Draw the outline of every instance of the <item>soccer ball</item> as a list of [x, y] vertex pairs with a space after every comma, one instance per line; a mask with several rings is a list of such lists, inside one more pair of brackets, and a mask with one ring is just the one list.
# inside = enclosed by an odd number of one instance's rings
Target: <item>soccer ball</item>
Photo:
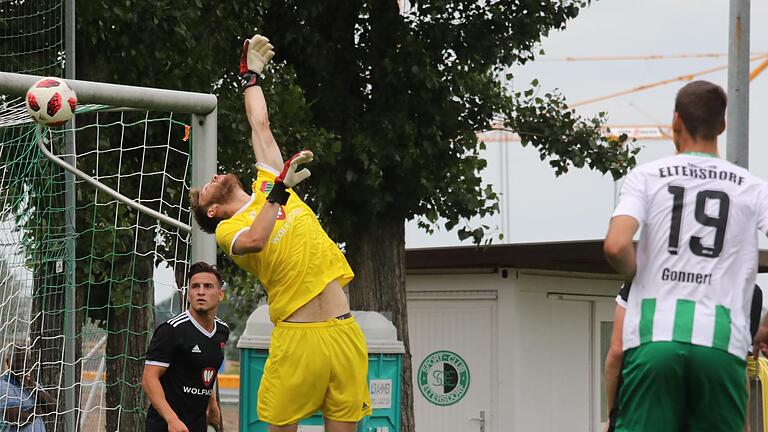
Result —
[[77, 98], [75, 93], [67, 84], [64, 80], [54, 77], [48, 77], [40, 80], [31, 86], [26, 95], [26, 105], [27, 111], [34, 120], [39, 123], [48, 126], [56, 126], [64, 124], [73, 117], [77, 103]]

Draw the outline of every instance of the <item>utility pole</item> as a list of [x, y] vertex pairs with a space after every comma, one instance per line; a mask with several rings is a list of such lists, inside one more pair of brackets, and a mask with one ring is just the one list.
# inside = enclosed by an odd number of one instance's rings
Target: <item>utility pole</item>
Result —
[[729, 15], [728, 85], [727, 140], [726, 156], [728, 160], [747, 169], [749, 162], [749, 103], [750, 7], [750, 0], [730, 0]]

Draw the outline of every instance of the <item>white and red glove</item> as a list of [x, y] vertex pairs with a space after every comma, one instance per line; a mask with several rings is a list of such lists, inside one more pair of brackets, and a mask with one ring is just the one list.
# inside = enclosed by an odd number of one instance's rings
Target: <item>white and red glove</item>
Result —
[[267, 38], [257, 34], [244, 42], [241, 54], [239, 71], [242, 81], [243, 90], [254, 85], [258, 85], [258, 78], [274, 55], [273, 47]]
[[267, 201], [284, 205], [286, 204], [290, 195], [287, 189], [293, 187], [302, 181], [311, 176], [311, 172], [306, 168], [297, 171], [299, 165], [305, 164], [311, 162], [314, 158], [313, 153], [309, 150], [302, 150], [291, 157], [285, 164], [281, 172], [276, 178], [272, 189], [267, 197]]

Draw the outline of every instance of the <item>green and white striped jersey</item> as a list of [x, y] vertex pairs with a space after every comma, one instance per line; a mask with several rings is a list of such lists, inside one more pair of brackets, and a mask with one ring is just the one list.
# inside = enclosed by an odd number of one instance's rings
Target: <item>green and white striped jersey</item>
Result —
[[637, 270], [629, 297], [623, 330], [623, 341], [625, 350], [653, 341], [677, 341], [721, 349], [744, 359], [751, 344], [749, 328], [750, 307], [757, 270], [758, 232], [765, 234], [768, 227], [768, 184], [742, 168], [724, 160], [699, 154], [679, 154], [639, 166], [626, 177], [622, 186], [619, 203], [613, 215], [627, 215], [636, 219], [642, 227], [637, 253]]

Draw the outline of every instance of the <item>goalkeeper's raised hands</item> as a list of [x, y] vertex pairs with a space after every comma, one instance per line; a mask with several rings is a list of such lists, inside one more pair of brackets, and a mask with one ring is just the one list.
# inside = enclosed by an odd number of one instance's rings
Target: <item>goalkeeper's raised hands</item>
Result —
[[303, 150], [298, 152], [294, 155], [285, 163], [282, 171], [276, 179], [276, 182], [283, 182], [287, 188], [291, 188], [311, 175], [310, 171], [306, 168], [303, 169], [297, 172], [298, 166], [304, 164], [311, 162], [314, 158], [313, 153], [309, 150]]
[[251, 86], [258, 84], [258, 77], [262, 72], [274, 55], [273, 46], [266, 37], [257, 34], [244, 42], [241, 53], [239, 73], [242, 79], [243, 85], [243, 90]]
[[272, 189], [267, 197], [267, 201], [284, 205], [286, 204], [289, 197], [289, 193], [286, 189], [291, 188], [312, 175], [306, 167], [298, 171], [299, 166], [311, 162], [314, 158], [313, 153], [309, 150], [302, 150], [290, 158], [285, 164], [281, 172], [276, 178]]

